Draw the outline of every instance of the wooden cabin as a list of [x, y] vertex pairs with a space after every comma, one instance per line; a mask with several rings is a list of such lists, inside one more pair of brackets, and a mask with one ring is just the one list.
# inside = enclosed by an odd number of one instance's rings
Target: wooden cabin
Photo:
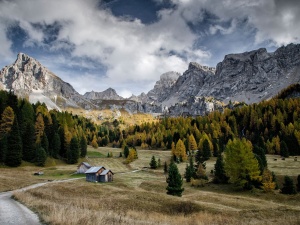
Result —
[[77, 168], [77, 173], [79, 174], [83, 174], [89, 169], [92, 167], [89, 163], [85, 162], [83, 162], [79, 164]]
[[100, 175], [100, 182], [112, 182], [113, 180], [113, 175], [114, 175], [112, 171], [110, 170], [104, 170]]

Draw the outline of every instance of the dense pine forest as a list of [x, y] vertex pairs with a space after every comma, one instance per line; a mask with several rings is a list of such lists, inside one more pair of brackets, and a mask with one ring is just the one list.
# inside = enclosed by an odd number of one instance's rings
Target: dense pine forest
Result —
[[94, 124], [91, 120], [66, 112], [60, 112], [56, 110], [48, 110], [45, 104], [40, 103], [30, 104], [26, 99], [18, 99], [12, 92], [0, 91], [0, 162], [10, 166], [19, 166], [22, 160], [30, 162], [43, 166], [47, 157], [59, 158], [64, 160], [68, 163], [76, 163], [78, 158], [86, 155], [87, 144], [97, 147], [110, 145], [114, 147], [140, 146], [144, 149], [172, 149], [172, 154], [175, 160], [187, 161], [189, 153], [199, 150], [198, 160], [203, 161], [212, 156], [217, 156], [223, 152], [228, 141], [237, 138], [243, 138], [251, 142], [254, 152], [258, 157], [267, 154], [275, 154], [287, 157], [291, 155], [300, 155], [300, 109], [299, 84], [288, 87], [273, 99], [256, 104], [249, 105], [241, 104], [237, 105], [231, 104], [223, 112], [215, 111], [205, 116], [169, 118], [165, 117], [156, 123], [146, 123], [130, 126], [123, 130], [119, 127], [120, 122], [116, 120], [111, 123], [106, 122], [100, 126]]

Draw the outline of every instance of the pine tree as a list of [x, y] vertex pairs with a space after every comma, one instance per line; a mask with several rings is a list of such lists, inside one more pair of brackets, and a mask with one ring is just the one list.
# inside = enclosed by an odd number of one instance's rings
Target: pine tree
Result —
[[281, 188], [281, 193], [284, 194], [295, 194], [297, 193], [292, 179], [288, 176], [285, 176], [284, 178], [284, 182], [282, 190]]
[[168, 166], [166, 160], [164, 163], [164, 172], [165, 174], [168, 173]]
[[168, 176], [167, 181], [168, 185], [166, 189], [167, 190], [167, 194], [181, 197], [184, 190], [184, 188], [182, 188], [182, 185], [183, 181], [181, 176], [175, 163], [173, 162], [172, 162], [169, 167], [168, 170]]
[[85, 157], [87, 153], [87, 141], [85, 137], [83, 136], [82, 135], [80, 142], [80, 157]]
[[251, 142], [244, 139], [239, 139], [229, 140], [225, 148], [225, 155], [224, 166], [226, 173], [230, 180], [229, 181], [233, 183], [239, 187], [246, 188], [251, 188], [253, 182], [260, 182], [261, 180], [260, 172], [258, 163], [252, 151], [252, 146]]
[[49, 144], [48, 139], [46, 134], [44, 133], [41, 138], [41, 146], [45, 151], [48, 156], [49, 154]]
[[160, 168], [161, 166], [161, 162], [160, 157], [157, 162], [157, 168]]
[[61, 148], [61, 144], [60, 137], [58, 133], [55, 133], [53, 138], [53, 142], [52, 147], [53, 148], [52, 153], [52, 157], [57, 158], [59, 154]]
[[223, 158], [221, 154], [220, 153], [215, 164], [214, 169], [214, 183], [228, 183], [229, 178], [226, 175], [224, 167], [224, 163]]
[[72, 164], [77, 163], [78, 161], [78, 160], [80, 153], [79, 145], [78, 141], [76, 137], [74, 137], [71, 139], [69, 151], [67, 153], [67, 163]]
[[35, 165], [40, 166], [45, 166], [46, 158], [47, 160], [47, 155], [45, 151], [38, 142], [36, 150]]
[[206, 138], [203, 142], [203, 157], [204, 161], [207, 161], [211, 156], [211, 151], [209, 143], [207, 139]]
[[5, 159], [7, 151], [7, 135], [4, 135], [0, 140], [0, 163], [4, 163], [5, 161]]
[[156, 169], [157, 167], [157, 163], [155, 157], [156, 156], [152, 156], [151, 160], [149, 164], [151, 169]]
[[195, 177], [195, 170], [194, 165], [193, 158], [190, 154], [189, 160], [189, 164], [186, 165], [186, 169], [185, 174], [186, 182], [190, 182], [191, 180], [191, 178]]
[[7, 151], [5, 160], [5, 164], [12, 167], [16, 167], [21, 165], [22, 159], [22, 142], [19, 131], [18, 123], [16, 118], [15, 117], [13, 124], [13, 125], [9, 134], [7, 142], [7, 146], [8, 151]]
[[124, 157], [127, 158], [129, 154], [129, 149], [127, 145], [124, 147]]
[[35, 132], [34, 125], [31, 123], [27, 123], [25, 130], [23, 133], [23, 139], [22, 137], [23, 145], [23, 160], [30, 162], [34, 162], [35, 158], [35, 153], [36, 149], [35, 144]]
[[297, 178], [297, 185], [296, 186], [297, 192], [300, 192], [300, 175], [298, 175]]

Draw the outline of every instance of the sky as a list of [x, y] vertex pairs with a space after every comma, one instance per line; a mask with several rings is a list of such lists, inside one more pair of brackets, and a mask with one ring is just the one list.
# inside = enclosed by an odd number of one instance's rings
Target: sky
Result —
[[291, 43], [299, 43], [300, 33], [300, 0], [294, 0], [50, 0], [0, 0], [0, 68], [13, 63], [16, 59], [18, 53], [22, 52], [36, 59], [62, 79], [70, 84], [81, 94], [90, 91], [103, 91], [110, 87], [115, 89], [119, 95], [126, 97], [146, 93], [154, 87], [155, 83], [163, 73], [171, 71], [182, 73], [187, 70], [189, 62], [196, 62], [202, 65], [214, 67], [223, 60], [226, 54], [237, 53], [254, 50], [263, 47], [271, 52], [284, 45]]

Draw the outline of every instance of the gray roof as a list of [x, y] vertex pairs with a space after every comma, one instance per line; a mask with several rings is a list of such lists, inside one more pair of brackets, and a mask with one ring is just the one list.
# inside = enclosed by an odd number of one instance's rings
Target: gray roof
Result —
[[89, 163], [85, 162], [82, 162], [82, 165], [83, 163], [86, 167], [91, 168], [92, 167]]
[[106, 169], [102, 166], [98, 166], [96, 167], [92, 167], [88, 169], [85, 173], [96, 173], [102, 168]]
[[100, 175], [105, 175], [110, 171], [112, 173], [114, 173], [110, 170], [107, 169], [103, 171], [102, 172]]

